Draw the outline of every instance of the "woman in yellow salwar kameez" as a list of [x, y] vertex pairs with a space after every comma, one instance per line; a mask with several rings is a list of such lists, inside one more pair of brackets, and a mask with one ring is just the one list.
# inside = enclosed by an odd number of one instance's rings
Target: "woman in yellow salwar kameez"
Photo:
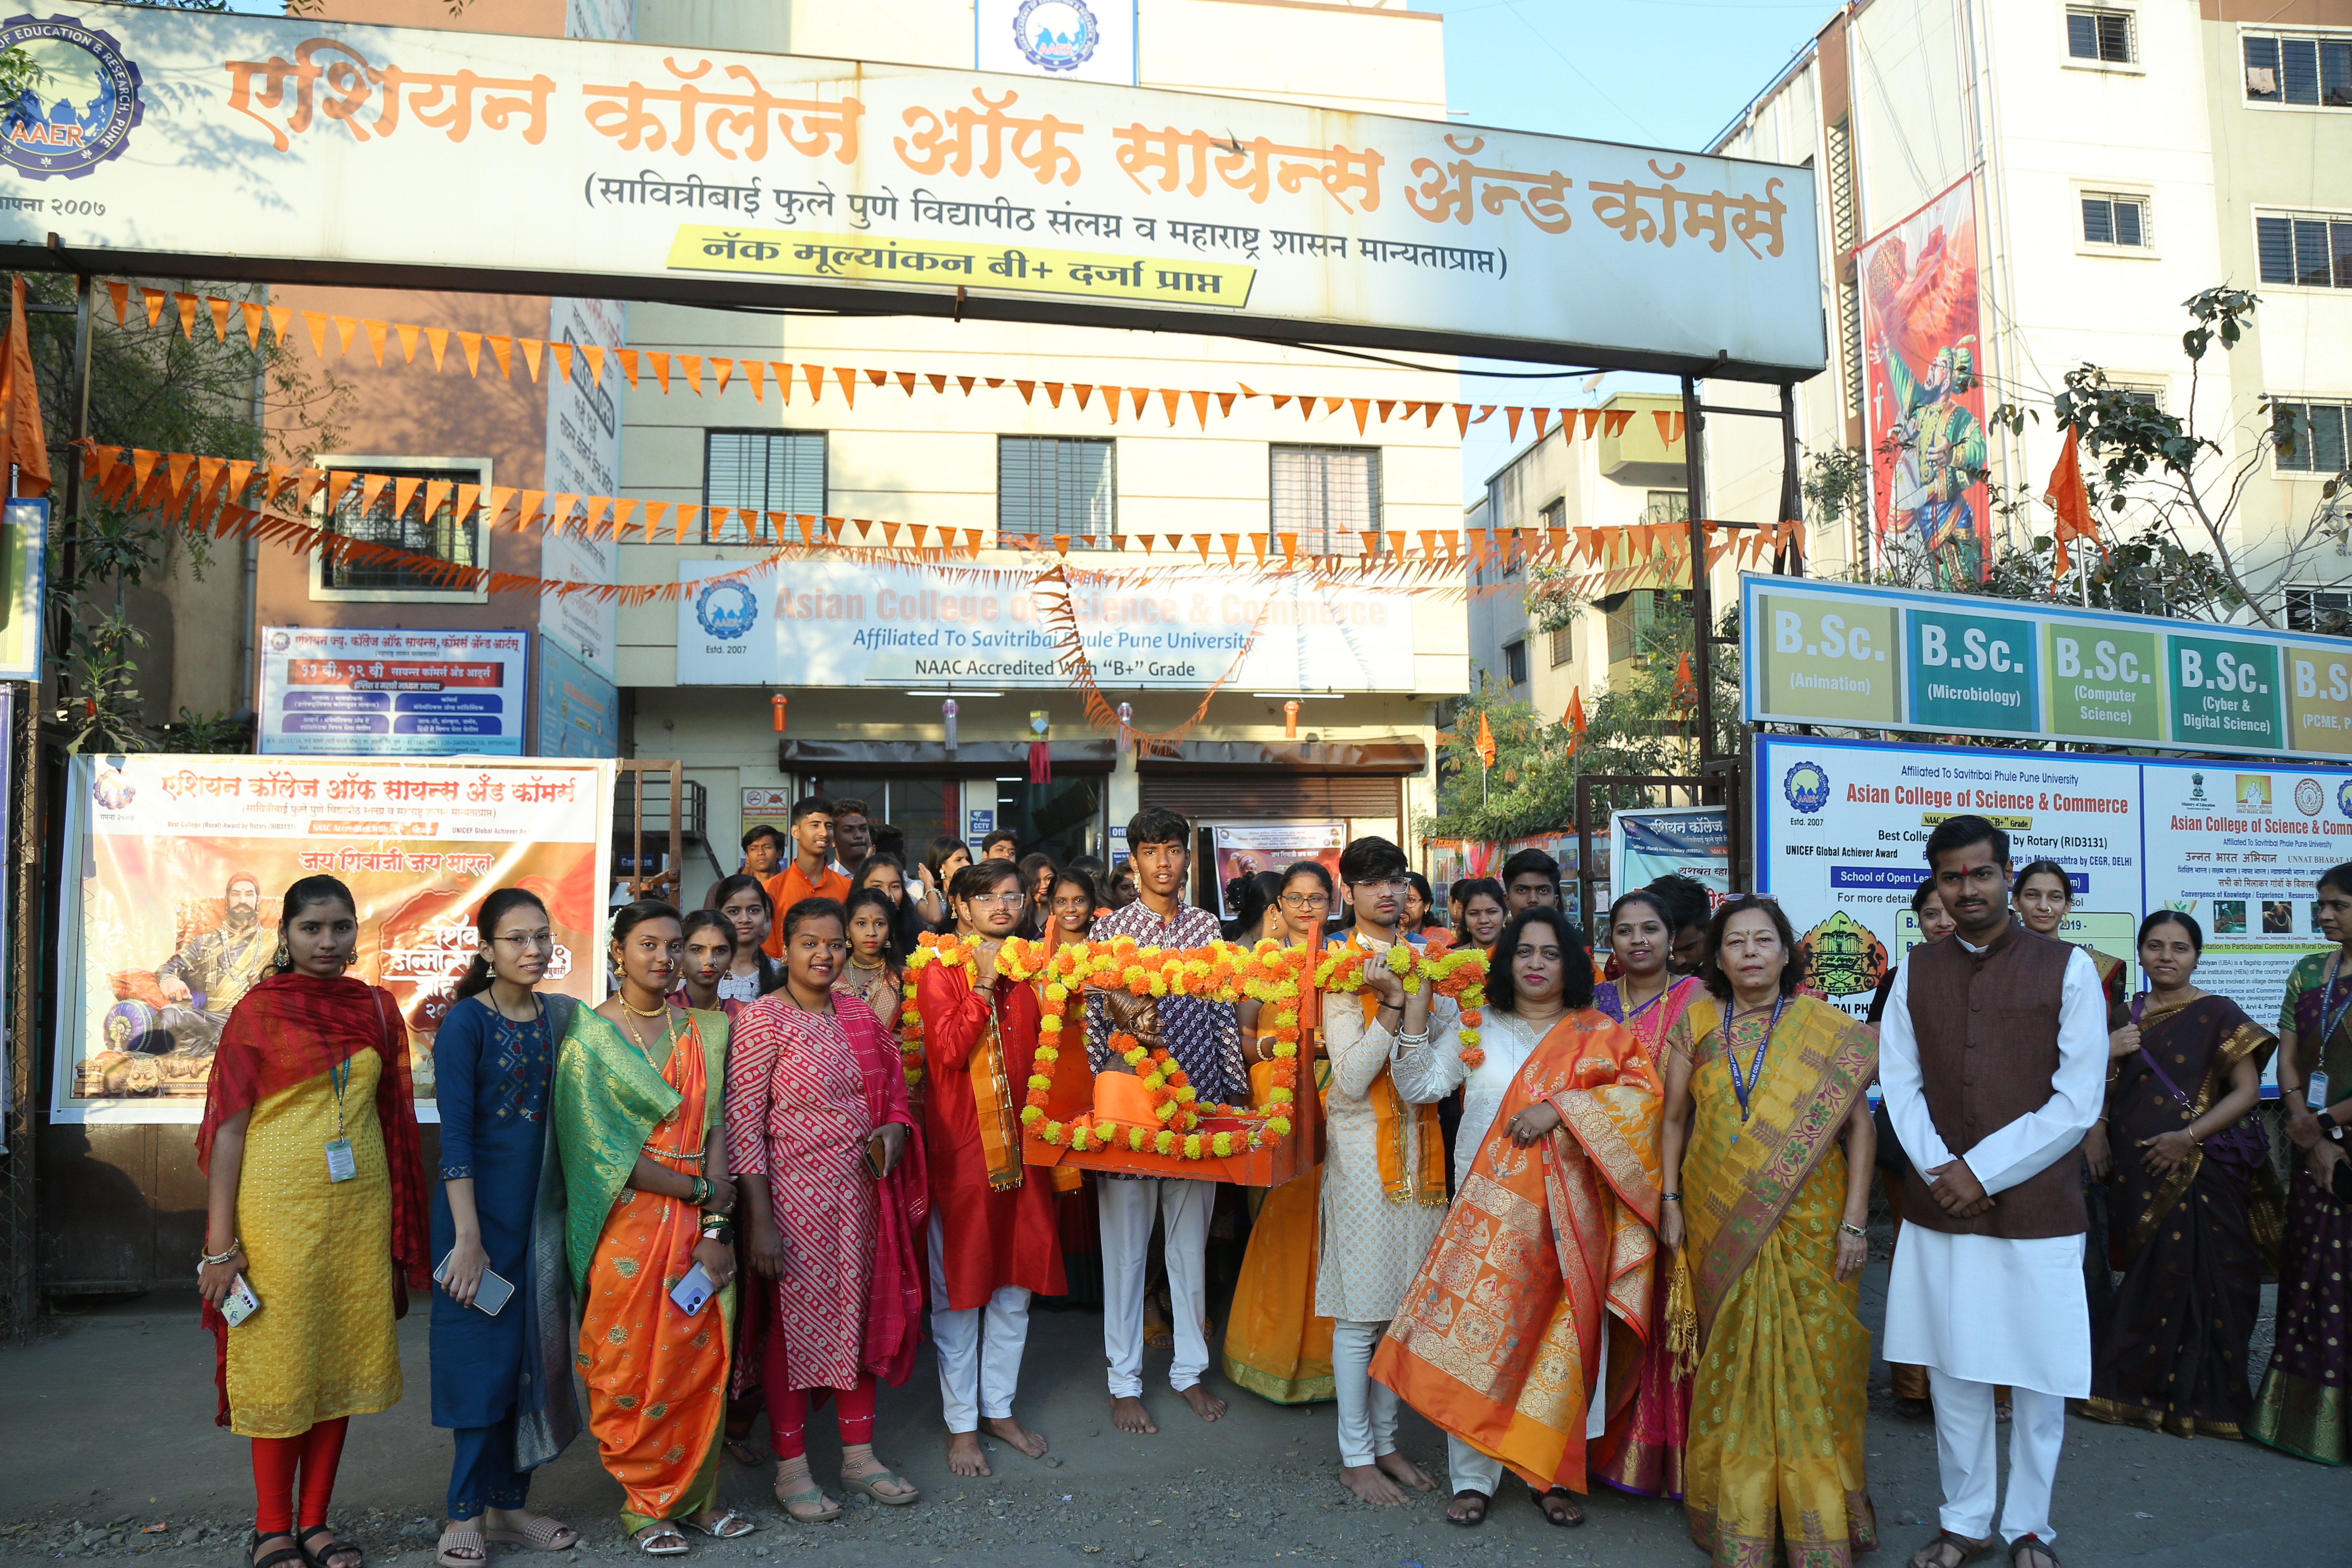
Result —
[[1864, 1462], [1870, 1336], [1858, 1317], [1858, 1275], [1868, 1255], [1864, 1229], [1875, 1141], [1864, 1089], [1875, 1075], [1875, 1041], [1843, 1011], [1795, 993], [1794, 933], [1775, 902], [1751, 895], [1725, 902], [1710, 924], [1706, 982], [1723, 1005], [1722, 1022], [1699, 1033], [1695, 1009], [1670, 1034], [1661, 1155], [1663, 1242], [1686, 1247], [1700, 1333], [1685, 1458], [1685, 1505], [1691, 1535], [1720, 1568], [1757, 1568], [1784, 1554], [1790, 1568], [1841, 1568], [1878, 1543]]
[[[1318, 1163], [1263, 1194], [1235, 1289], [1220, 1360], [1228, 1379], [1273, 1403], [1296, 1405], [1336, 1397], [1331, 1356], [1333, 1320], [1314, 1315], [1321, 1166]], [[1302, 861], [1286, 868], [1276, 908], [1281, 941], [1316, 952], [1334, 893], [1328, 870], [1318, 861]], [[1298, 1062], [1302, 1065], [1297, 1133], [1312, 1148], [1320, 1139], [1320, 1094], [1329, 1074], [1320, 1048], [1320, 994], [1313, 988], [1311, 963], [1302, 978], [1298, 1009]], [[1265, 1010], [1255, 1002], [1241, 1005], [1244, 1056], [1249, 1061], [1253, 1105], [1265, 1105], [1274, 1087], [1276, 1028]], [[1311, 1108], [1304, 1084], [1317, 1089]]]
[[[665, 1000], [678, 981], [683, 947], [679, 913], [668, 904], [638, 901], [614, 913], [611, 955], [622, 980], [617, 994], [596, 1010], [577, 1009], [559, 1049], [554, 1086], [554, 1121], [569, 1204], [567, 1255], [583, 1318], [575, 1356], [588, 1396], [588, 1421], [606, 1468], [624, 1488], [623, 1520], [647, 1555], [677, 1555], [688, 1549], [674, 1521], [724, 1539], [750, 1533], [756, 1526], [716, 1500], [734, 1306], [732, 1236], [725, 1217], [733, 1204], [722, 1139], [727, 1021], [723, 1013], [684, 1010]], [[718, 1291], [696, 1314], [687, 1314], [670, 1294], [698, 1263]]]

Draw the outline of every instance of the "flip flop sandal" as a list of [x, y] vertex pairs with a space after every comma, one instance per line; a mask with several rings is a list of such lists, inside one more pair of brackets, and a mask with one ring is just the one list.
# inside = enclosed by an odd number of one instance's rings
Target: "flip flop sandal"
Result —
[[689, 1545], [682, 1533], [667, 1521], [648, 1527], [635, 1537], [639, 1550], [646, 1555], [660, 1557], [682, 1555], [689, 1552]]
[[[485, 1533], [477, 1526], [451, 1524], [442, 1533], [436, 1545], [436, 1568], [483, 1568], [488, 1560]], [[457, 1555], [463, 1551], [471, 1551], [472, 1556]]]
[[715, 1539], [736, 1539], [754, 1532], [759, 1527], [753, 1520], [732, 1509], [726, 1509], [708, 1526], [690, 1517], [684, 1521], [691, 1528]]
[[887, 1481], [910, 1487], [910, 1483], [894, 1471], [886, 1469], [864, 1476], [842, 1475], [841, 1479], [845, 1489], [865, 1495], [877, 1504], [887, 1507], [897, 1507], [913, 1504], [920, 1500], [921, 1494], [919, 1489], [895, 1494], [884, 1492], [878, 1489], [879, 1483]]
[[[1585, 1516], [1580, 1505], [1574, 1500], [1574, 1495], [1565, 1488], [1554, 1487], [1544, 1492], [1538, 1492], [1529, 1488], [1530, 1499], [1543, 1514], [1548, 1523], [1557, 1528], [1573, 1528], [1581, 1526], [1585, 1521]], [[1567, 1500], [1567, 1510], [1557, 1514], [1546, 1504], [1554, 1498]]]
[[306, 1557], [299, 1546], [283, 1547], [257, 1560], [252, 1557], [253, 1551], [274, 1535], [290, 1535], [291, 1531], [279, 1531], [267, 1534], [256, 1529], [252, 1533], [244, 1556], [249, 1568], [279, 1568], [280, 1564], [307, 1562]]
[[581, 1539], [578, 1531], [548, 1516], [537, 1515], [520, 1530], [493, 1530], [483, 1532], [488, 1542], [541, 1552], [562, 1552], [576, 1546]]
[[[1996, 1543], [1997, 1538], [1969, 1538], [1947, 1530], [1939, 1530], [1937, 1535], [1916, 1550], [1907, 1561], [1907, 1568], [1960, 1568], [1988, 1552]], [[1948, 1551], [1958, 1555], [1945, 1555]]]
[[724, 1445], [729, 1455], [739, 1463], [750, 1467], [754, 1467], [772, 1461], [755, 1449], [748, 1438], [727, 1438]]
[[2060, 1568], [2060, 1560], [2053, 1548], [2035, 1535], [2029, 1532], [2010, 1544], [2009, 1554], [2013, 1568], [2017, 1568], [2021, 1556], [2028, 1552], [2036, 1553], [2047, 1562], [2051, 1568]]
[[341, 1564], [341, 1568], [364, 1568], [364, 1552], [354, 1543], [338, 1539], [325, 1548], [314, 1552], [310, 1543], [312, 1537], [322, 1534], [331, 1536], [335, 1534], [331, 1526], [323, 1522], [300, 1531], [298, 1536], [303, 1559], [312, 1568], [339, 1568], [327, 1560], [341, 1553], [349, 1552], [358, 1556], [359, 1562]]
[[[818, 1524], [834, 1521], [841, 1518], [845, 1510], [820, 1489], [812, 1486], [808, 1490], [788, 1494], [778, 1489], [774, 1494], [787, 1521], [796, 1524]], [[813, 1504], [823, 1511], [813, 1513], [794, 1512], [795, 1506], [807, 1507]]]
[[1471, 1511], [1465, 1516], [1457, 1515], [1450, 1507], [1445, 1514], [1446, 1522], [1456, 1527], [1474, 1528], [1482, 1525], [1487, 1515], [1492, 1500], [1490, 1495], [1472, 1489], [1464, 1489], [1455, 1493], [1451, 1500], [1456, 1505], [1470, 1501]]

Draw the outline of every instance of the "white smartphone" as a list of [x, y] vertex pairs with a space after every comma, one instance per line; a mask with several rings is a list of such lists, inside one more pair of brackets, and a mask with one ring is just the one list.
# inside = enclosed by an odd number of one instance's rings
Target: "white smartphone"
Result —
[[674, 1303], [689, 1317], [698, 1315], [709, 1300], [717, 1293], [716, 1287], [701, 1263], [698, 1261], [669, 1293]]
[[240, 1273], [235, 1277], [231, 1289], [218, 1308], [222, 1315], [231, 1328], [237, 1326], [259, 1310], [261, 1303], [244, 1275]]
[[[475, 1297], [470, 1305], [487, 1315], [496, 1316], [515, 1293], [513, 1285], [486, 1267], [481, 1272]], [[446, 1277], [454, 1249], [451, 1255], [446, 1256], [432, 1276], [436, 1283], [446, 1290]]]

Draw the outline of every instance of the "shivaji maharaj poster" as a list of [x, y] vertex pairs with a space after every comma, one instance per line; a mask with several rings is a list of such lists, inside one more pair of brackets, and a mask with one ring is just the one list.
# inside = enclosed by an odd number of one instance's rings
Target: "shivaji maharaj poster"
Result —
[[356, 900], [360, 939], [352, 974], [391, 991], [405, 1025], [420, 1112], [434, 1118], [433, 1036], [477, 947], [476, 914], [483, 896], [503, 885], [530, 888], [547, 907], [556, 948], [543, 987], [594, 1003], [605, 994], [601, 944], [613, 784], [611, 763], [488, 759], [441, 762], [143, 754], [76, 757], [68, 780], [68, 849], [79, 873], [68, 881], [59, 949], [59, 1032], [53, 1107], [61, 1121], [165, 1121], [198, 1120], [222, 1029], [235, 1004], [268, 972], [276, 955], [281, 897], [300, 878], [324, 872], [342, 881]]
[[1979, 328], [1979, 265], [1973, 178], [1969, 176], [1857, 248], [1857, 274], [1862, 294], [1866, 435], [1871, 455], [1873, 503], [1879, 551], [1924, 561], [1937, 588], [1984, 580], [1991, 566], [1982, 338]]

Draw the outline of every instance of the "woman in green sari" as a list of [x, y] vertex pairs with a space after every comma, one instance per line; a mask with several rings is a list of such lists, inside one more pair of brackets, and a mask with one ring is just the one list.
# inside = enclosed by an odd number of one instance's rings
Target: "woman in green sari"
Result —
[[[595, 1010], [576, 1009], [558, 1052], [553, 1121], [568, 1197], [567, 1253], [582, 1321], [575, 1359], [588, 1394], [588, 1421], [607, 1469], [625, 1489], [624, 1521], [647, 1555], [678, 1555], [688, 1549], [674, 1521], [722, 1539], [751, 1533], [755, 1525], [716, 1501], [734, 1299], [733, 1184], [727, 1175], [722, 1132], [727, 1021], [724, 1013], [677, 1008], [665, 999], [677, 984], [684, 948], [679, 913], [667, 903], [635, 902], [614, 914], [611, 958], [622, 979], [618, 993]], [[670, 1293], [698, 1268], [710, 1298], [689, 1314]]]
[[1752, 895], [1726, 901], [1711, 921], [1705, 980], [1723, 1009], [1692, 1008], [1667, 1036], [1660, 1240], [1686, 1249], [1700, 1337], [1685, 1452], [1685, 1503], [1692, 1537], [1723, 1568], [1765, 1563], [1784, 1553], [1791, 1568], [1843, 1568], [1878, 1543], [1864, 1462], [1870, 1336], [1860, 1320], [1858, 1276], [1868, 1255], [1864, 1227], [1876, 1141], [1864, 1089], [1876, 1073], [1876, 1044], [1864, 1026], [1828, 1004], [1795, 994], [1794, 934], [1776, 902]]

